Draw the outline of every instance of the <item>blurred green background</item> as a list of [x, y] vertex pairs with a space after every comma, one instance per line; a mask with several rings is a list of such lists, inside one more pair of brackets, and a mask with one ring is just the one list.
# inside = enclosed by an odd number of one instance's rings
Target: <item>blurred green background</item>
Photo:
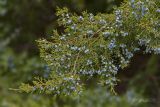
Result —
[[122, 0], [58, 0], [0, 0], [0, 107], [160, 107], [160, 57], [157, 55], [143, 55], [143, 53], [137, 53], [132, 60], [129, 67], [124, 70], [119, 72], [118, 77], [121, 80], [115, 89], [119, 95], [115, 96], [107, 92], [104, 88], [100, 87], [96, 87], [89, 89], [85, 91], [83, 96], [72, 97], [58, 96], [58, 97], [46, 95], [40, 95], [20, 93], [13, 91], [9, 90], [9, 88], [16, 88], [23, 82], [30, 82], [36, 77], [42, 77], [46, 78], [50, 75], [50, 70], [46, 64], [39, 58], [39, 52], [35, 40], [41, 38], [48, 38], [52, 33], [52, 29], [62, 29], [57, 26], [55, 13], [57, 7], [65, 7], [69, 8], [73, 12], [80, 13], [86, 10], [95, 14], [99, 12], [104, 13], [111, 13], [114, 7], [118, 6], [124, 1]]

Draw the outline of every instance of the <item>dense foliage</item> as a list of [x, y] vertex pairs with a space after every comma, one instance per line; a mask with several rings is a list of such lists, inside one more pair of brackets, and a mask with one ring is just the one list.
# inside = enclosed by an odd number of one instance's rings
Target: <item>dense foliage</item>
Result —
[[[159, 107], [160, 96], [159, 65], [160, 60], [159, 55], [150, 55], [153, 53], [159, 54], [159, 7], [160, 5], [158, 0], [131, 0], [130, 3], [122, 4], [121, 7], [113, 9], [114, 6], [119, 6], [122, 0], [77, 0], [36, 0], [32, 1], [20, 0], [0, 0], [0, 107], [67, 107], [75, 107], [94, 106], [99, 107], [103, 106], [108, 107], [153, 107]], [[65, 53], [59, 54], [55, 50], [62, 46], [54, 47], [56, 43], [61, 44], [67, 48], [63, 48], [62, 52], [65, 50], [71, 52], [71, 64], [75, 64], [77, 67], [74, 72], [81, 80], [76, 81], [80, 85], [77, 87], [72, 87], [75, 83], [70, 83], [73, 79], [70, 78], [73, 69], [65, 70], [63, 60]], [[105, 73], [91, 72], [95, 69], [103, 68], [102, 60], [99, 55], [103, 55], [112, 62], [113, 67], [109, 68], [108, 64], [106, 64], [106, 69], [113, 69], [114, 65], [118, 70], [115, 74]], [[116, 81], [112, 83], [111, 79], [116, 80], [117, 76], [121, 80], [115, 88], [115, 89], [119, 96], [113, 96], [106, 88], [115, 85]], [[41, 56], [47, 63], [40, 60], [35, 41], [35, 40], [43, 36], [50, 39], [44, 39], [38, 40]], [[19, 93], [13, 89], [23, 82], [29, 85], [23, 84], [20, 86], [21, 91], [32, 92], [31, 94]], [[82, 94], [74, 96], [64, 96], [61, 94], [78, 94], [71, 89], [75, 88], [78, 90], [82, 90]], [[62, 57], [62, 59], [56, 63], [64, 66], [57, 66], [51, 60], [55, 58], [53, 51], [58, 54], [54, 54], [59, 58]], [[55, 12], [57, 6], [62, 7], [68, 7], [63, 9], [58, 9], [57, 14], [59, 19], [57, 24]], [[55, 66], [63, 71], [68, 71], [59, 76], [54, 67]], [[76, 64], [81, 64], [85, 66], [84, 70], [88, 70], [91, 68], [90, 72], [78, 72], [82, 66]], [[81, 45], [84, 49], [83, 44], [89, 49], [87, 54], [83, 53], [86, 50], [80, 50]], [[125, 62], [120, 63], [121, 57], [127, 62], [121, 69], [119, 65]], [[65, 83], [66, 86], [59, 88], [62, 84], [60, 82]], [[53, 31], [56, 34], [51, 34], [52, 29], [58, 29]], [[33, 94], [36, 92], [41, 93], [41, 95]], [[80, 13], [83, 10], [87, 10], [87, 12]], [[80, 35], [85, 38], [78, 39]], [[102, 52], [106, 50], [107, 56]], [[109, 74], [109, 79], [104, 76]], [[35, 76], [36, 80], [31, 84]], [[122, 25], [123, 25], [118, 28], [116, 25]], [[138, 50], [134, 52], [134, 47]], [[151, 51], [146, 53], [146, 49]], [[106, 87], [101, 87], [102, 83]], [[100, 66], [96, 67], [97, 62]], [[52, 96], [58, 93], [61, 92], [56, 96]], [[133, 58], [127, 58], [128, 55]], [[66, 73], [69, 78], [65, 77]], [[114, 36], [118, 33], [118, 37]], [[79, 50], [80, 52], [80, 56], [78, 56]], [[142, 55], [143, 51], [146, 55]], [[103, 63], [107, 63], [105, 59]], [[121, 42], [125, 45], [120, 45]], [[69, 43], [70, 48], [67, 47]], [[97, 56], [92, 57], [93, 54]], [[113, 14], [107, 14], [113, 12]], [[45, 93], [50, 95], [44, 95]], [[135, 44], [130, 44], [134, 42]], [[96, 83], [101, 83], [100, 85]]]
[[88, 79], [93, 78], [101, 84], [108, 86], [114, 93], [114, 87], [117, 83], [116, 75], [119, 69], [123, 69], [129, 64], [130, 60], [134, 55], [138, 51], [142, 51], [145, 53], [149, 53], [160, 54], [160, 38], [159, 15], [160, 11], [158, 7], [160, 3], [158, 0], [147, 1], [145, 0], [131, 0], [130, 2], [126, 1], [118, 8], [116, 8], [113, 14], [100, 14], [94, 15], [90, 13], [83, 12], [81, 16], [74, 14], [70, 13], [67, 8], [58, 9], [57, 16], [59, 17], [58, 22], [59, 26], [64, 26], [64, 31], [59, 33], [56, 29], [53, 32], [53, 36], [48, 40], [44, 39], [38, 40], [38, 44], [40, 49], [40, 54], [43, 59], [47, 62], [52, 72], [50, 78], [46, 80], [41, 78], [33, 82], [33, 86], [28, 84], [23, 84], [20, 89], [27, 92], [33, 92], [35, 91], [44, 92], [48, 94], [62, 94], [66, 95], [73, 94], [80, 94], [84, 88], [88, 86], [85, 83]]

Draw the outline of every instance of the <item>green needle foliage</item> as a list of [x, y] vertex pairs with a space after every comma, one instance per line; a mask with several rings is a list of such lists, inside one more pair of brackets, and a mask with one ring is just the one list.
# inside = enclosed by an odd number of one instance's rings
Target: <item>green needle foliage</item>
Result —
[[106, 85], [114, 93], [114, 87], [117, 83], [116, 75], [119, 70], [123, 69], [129, 65], [131, 59], [137, 51], [142, 51], [145, 53], [160, 54], [160, 1], [158, 0], [129, 0], [131, 1], [126, 1], [118, 8], [114, 10], [113, 14], [100, 14], [94, 15], [91, 13], [83, 12], [80, 16], [74, 13], [70, 13], [67, 8], [57, 9], [58, 22], [59, 26], [64, 27], [64, 31], [60, 31], [54, 30], [53, 35], [49, 40], [41, 39], [37, 41], [39, 46], [41, 58], [45, 60], [50, 68], [52, 72], [49, 79], [38, 78], [37, 80], [33, 81], [33, 84], [23, 84], [19, 87], [21, 91], [30, 92], [37, 92], [56, 95], [76, 95], [81, 93], [84, 88], [87, 88], [88, 84], [85, 82], [89, 79], [95, 79], [95, 83], [100, 83], [100, 85]]

